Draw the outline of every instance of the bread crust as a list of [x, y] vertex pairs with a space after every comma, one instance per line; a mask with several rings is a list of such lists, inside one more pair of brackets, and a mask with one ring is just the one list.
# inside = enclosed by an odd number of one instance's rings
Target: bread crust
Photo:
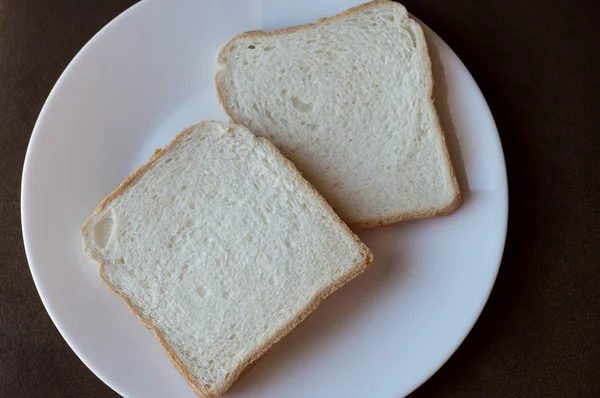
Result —
[[[391, 216], [362, 221], [344, 220], [353, 230], [367, 229], [401, 222], [437, 216], [449, 215], [459, 208], [462, 202], [462, 196], [454, 168], [449, 153], [445, 137], [433, 99], [433, 72], [430, 57], [426, 57], [428, 78], [431, 83], [428, 88], [428, 97], [430, 104], [434, 109], [434, 127], [442, 140], [444, 161], [450, 173], [453, 196], [452, 200], [446, 205], [440, 208], [434, 208], [416, 212], [406, 212], [395, 214]], [[324, 23], [334, 21], [360, 11], [383, 4], [392, 4], [405, 10], [405, 6], [390, 0], [375, 0], [352, 8], [330, 17], [322, 18], [313, 23], [295, 26], [268, 32], [258, 30], [241, 33], [235, 36], [222, 46], [217, 57], [219, 68], [215, 76], [215, 82], [218, 100], [232, 123], [240, 123], [227, 104], [224, 91], [221, 89], [220, 78], [223, 72], [223, 67], [227, 62], [226, 54], [232, 44], [238, 40], [250, 37], [269, 37], [291, 33], [301, 30], [310, 29]], [[417, 22], [409, 18], [418, 27], [417, 32], [427, 54], [428, 48], [423, 30]]]
[[[312, 301], [308, 304], [304, 311], [285, 325], [268, 341], [249, 355], [238, 366], [221, 385], [212, 390], [206, 389], [197, 381], [169, 345], [168, 341], [160, 332], [157, 327], [144, 317], [142, 311], [124, 294], [111, 284], [105, 274], [106, 264], [95, 259], [103, 257], [87, 241], [92, 223], [111, 203], [115, 199], [121, 195], [138, 180], [161, 157], [167, 155], [182, 138], [208, 123], [213, 123], [227, 130], [227, 126], [223, 123], [218, 121], [204, 121], [183, 130], [162, 150], [157, 150], [152, 157], [127, 178], [123, 183], [104, 199], [81, 228], [84, 241], [84, 249], [92, 259], [100, 264], [100, 276], [104, 283], [115, 293], [124, 300], [129, 308], [147, 328], [153, 331], [154, 335], [176, 367], [198, 396], [205, 397], [217, 397], [226, 392], [235, 382], [242, 375], [249, 371], [254, 363], [265, 354], [279, 341], [290, 332], [317, 308], [319, 304], [335, 291], [363, 272], [372, 263], [373, 257], [371, 252], [339, 217], [310, 183], [305, 180], [292, 162], [285, 158], [268, 139], [256, 137], [260, 142], [266, 143], [271, 151], [293, 175], [297, 180], [308, 188], [319, 202], [323, 210], [330, 214], [344, 231], [351, 236], [362, 252], [363, 261], [332, 284], [316, 294]], [[231, 124], [229, 128], [237, 126]]]

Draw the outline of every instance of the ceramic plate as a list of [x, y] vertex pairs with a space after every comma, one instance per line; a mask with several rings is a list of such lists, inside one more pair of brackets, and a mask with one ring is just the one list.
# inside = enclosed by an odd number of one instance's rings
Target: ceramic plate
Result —
[[[81, 250], [80, 227], [99, 202], [155, 151], [185, 127], [203, 119], [227, 120], [216, 99], [213, 77], [216, 70], [215, 56], [220, 46], [237, 33], [256, 29], [269, 30], [308, 22], [343, 11], [359, 2], [355, 0], [320, 1], [240, 0], [166, 2], [147, 0], [135, 5], [106, 26], [78, 54], [59, 79], [46, 102], [36, 124], [26, 156], [22, 188], [22, 217], [24, 240], [31, 271], [44, 305], [62, 335], [79, 357], [103, 381], [124, 397], [191, 397], [195, 396], [150, 332], [100, 280], [97, 267]], [[434, 68], [436, 104], [465, 197], [461, 209], [448, 217], [417, 221], [360, 233], [377, 260], [366, 273], [335, 294], [233, 387], [231, 397], [399, 397], [410, 393], [441, 367], [468, 334], [484, 306], [493, 285], [502, 255], [507, 223], [507, 182], [503, 155], [495, 123], [481, 93], [469, 72], [449, 47], [431, 30], [425, 29]]]

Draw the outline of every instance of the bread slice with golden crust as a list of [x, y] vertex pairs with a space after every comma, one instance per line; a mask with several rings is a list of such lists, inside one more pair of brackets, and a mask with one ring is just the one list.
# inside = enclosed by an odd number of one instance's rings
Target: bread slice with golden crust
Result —
[[192, 387], [200, 396], [216, 396], [225, 392], [248, 366], [258, 359], [313, 311], [321, 301], [362, 272], [372, 262], [372, 254], [338, 217], [314, 189], [268, 140], [256, 137], [244, 127], [208, 121], [190, 127], [182, 132], [163, 150], [157, 153], [103, 201], [82, 228], [84, 248], [87, 254], [100, 264], [100, 275], [106, 284], [124, 300], [145, 325], [151, 329], [170, 357]]
[[405, 220], [448, 214], [460, 206], [461, 196], [432, 97], [433, 80], [426, 40], [420, 25], [410, 17], [403, 6], [392, 1], [378, 0], [311, 24], [269, 32], [256, 31], [240, 34], [225, 44], [218, 54], [219, 69], [216, 75], [216, 86], [220, 102], [232, 121], [244, 125], [257, 135], [268, 138], [289, 158], [324, 197], [340, 217], [353, 228], [366, 228]]

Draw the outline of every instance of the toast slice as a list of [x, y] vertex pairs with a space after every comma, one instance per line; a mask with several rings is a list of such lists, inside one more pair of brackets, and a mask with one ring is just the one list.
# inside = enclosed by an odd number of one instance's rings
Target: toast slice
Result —
[[244, 125], [257, 135], [268, 138], [289, 158], [324, 197], [340, 217], [353, 228], [365, 228], [418, 218], [449, 214], [460, 205], [461, 195], [432, 98], [433, 79], [426, 41], [421, 26], [409, 17], [404, 6], [391, 1], [379, 0], [349, 10], [341, 14], [307, 25], [269, 32], [256, 31], [240, 34], [225, 44], [218, 54], [219, 69], [215, 80], [220, 102], [232, 121]]
[[163, 150], [157, 153], [103, 201], [82, 228], [84, 251], [100, 265], [100, 275], [106, 284], [123, 299], [146, 326], [152, 330], [176, 366], [200, 396], [219, 396], [232, 385], [246, 367], [258, 359], [313, 311], [322, 300], [363, 271], [372, 262], [372, 254], [338, 217], [311, 185], [304, 180], [294, 166], [266, 139], [258, 138], [242, 126], [206, 121], [190, 127], [182, 132]]

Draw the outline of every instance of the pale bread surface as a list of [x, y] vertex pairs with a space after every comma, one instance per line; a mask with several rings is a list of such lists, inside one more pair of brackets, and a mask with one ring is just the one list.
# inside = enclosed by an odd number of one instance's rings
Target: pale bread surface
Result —
[[169, 356], [196, 392], [202, 396], [216, 396], [226, 392], [246, 367], [260, 357], [315, 309], [322, 300], [363, 271], [372, 261], [372, 254], [337, 216], [318, 193], [301, 176], [290, 161], [284, 158], [269, 141], [256, 137], [244, 127], [209, 121], [192, 126], [179, 134], [164, 150], [157, 153], [102, 202], [82, 228], [84, 249], [91, 258], [101, 264], [100, 275], [110, 288], [123, 298], [144, 324], [152, 329]]
[[410, 219], [449, 214], [460, 205], [461, 195], [432, 98], [433, 81], [430, 60], [423, 30], [408, 14], [401, 4], [385, 0], [378, 0], [351, 9], [334, 17], [321, 19], [317, 23], [268, 32], [256, 31], [240, 34], [224, 45], [218, 55], [219, 69], [215, 78], [219, 100], [232, 121], [246, 126], [257, 135], [268, 138], [289, 158], [324, 197], [343, 220], [353, 228], [366, 228]]

